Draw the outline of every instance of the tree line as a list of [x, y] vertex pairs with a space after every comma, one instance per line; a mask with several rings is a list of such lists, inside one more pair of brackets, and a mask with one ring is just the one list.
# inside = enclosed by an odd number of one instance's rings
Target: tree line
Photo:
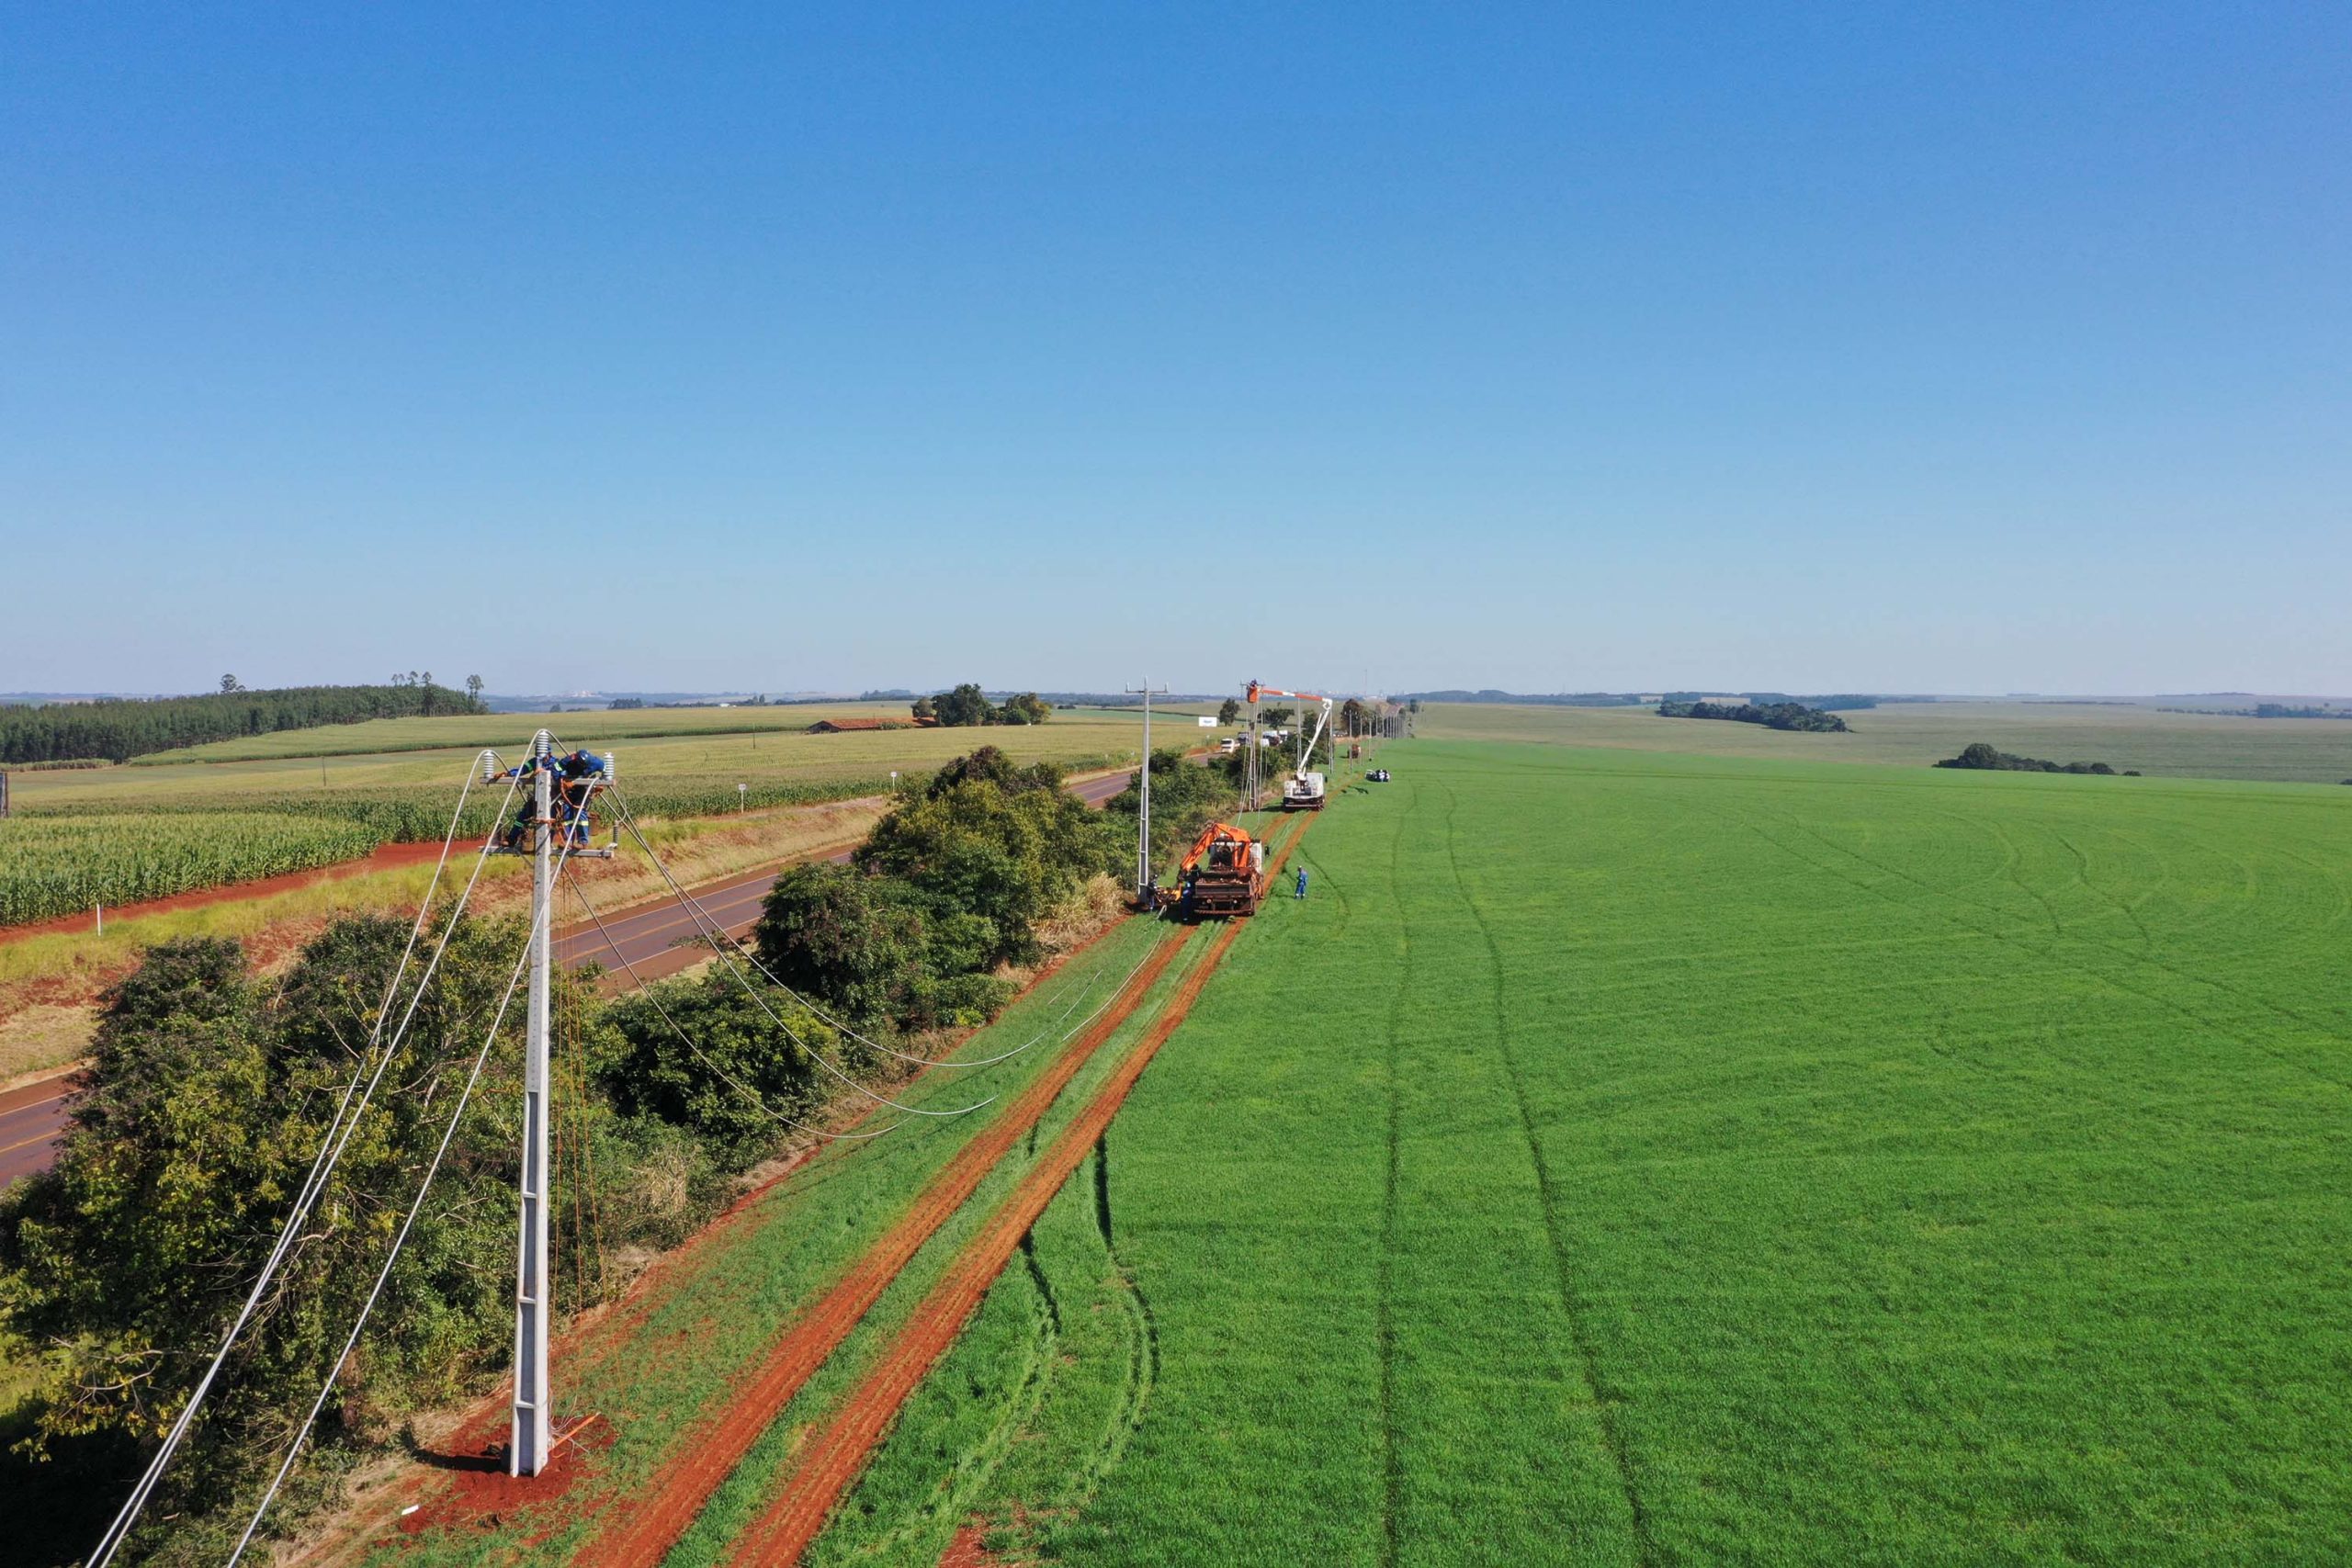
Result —
[[124, 761], [139, 756], [239, 738], [379, 718], [488, 713], [479, 695], [480, 677], [469, 677], [467, 692], [435, 684], [428, 672], [381, 685], [321, 686], [251, 691], [226, 675], [220, 692], [187, 697], [109, 700], [0, 708], [0, 763], [87, 760]]
[[[265, 976], [232, 939], [198, 939], [154, 947], [108, 998], [56, 1165], [0, 1192], [0, 1349], [36, 1378], [31, 1398], [0, 1421], [0, 1490], [65, 1548], [87, 1544], [190, 1393], [204, 1359], [259, 1269], [365, 1041], [411, 926], [402, 919], [350, 916], [328, 927], [280, 976]], [[778, 1117], [820, 1118], [833, 1089], [810, 1051], [867, 1076], [888, 1066], [827, 1018], [880, 1042], [985, 1021], [1015, 993], [1010, 969], [1044, 956], [1049, 924], [1102, 906], [1101, 880], [1133, 863], [1135, 818], [1087, 809], [1049, 763], [1023, 766], [985, 746], [903, 793], [848, 864], [799, 865], [777, 881], [752, 939], [758, 960], [808, 1003], [725, 966], [601, 1001], [591, 971], [559, 978], [557, 1056], [565, 1078], [564, 1145], [595, 1154], [563, 1174], [598, 1226], [561, 1244], [582, 1265], [555, 1271], [558, 1309], [569, 1313], [613, 1297], [628, 1284], [619, 1261], [678, 1244], [733, 1196], [741, 1175], [786, 1146]], [[443, 1127], [515, 960], [523, 923], [464, 919], [433, 973], [402, 1055], [352, 1139], [285, 1278], [248, 1333], [133, 1546], [154, 1562], [219, 1562], [300, 1407], [323, 1382]], [[476, 1394], [500, 1374], [511, 1344], [521, 1010], [514, 1008], [356, 1359], [336, 1388], [283, 1518], [332, 1504], [353, 1468], [399, 1438], [413, 1415]], [[1154, 803], [1189, 799], [1190, 765], [1159, 784]], [[400, 1017], [414, 981], [385, 1010]]]
[[1812, 732], [1848, 732], [1850, 727], [1838, 715], [1792, 703], [1728, 705], [1705, 702], [1665, 701], [1656, 709], [1660, 717], [1713, 719], [1756, 724], [1781, 730]]
[[1043, 724], [1050, 716], [1054, 707], [1033, 692], [1015, 694], [1001, 705], [991, 703], [978, 683], [965, 682], [945, 693], [916, 699], [910, 707], [913, 717], [936, 723], [943, 728]]
[[[107, 998], [55, 1165], [0, 1192], [0, 1342], [31, 1393], [0, 1422], [0, 1477], [20, 1547], [50, 1531], [62, 1550], [85, 1548], [178, 1412], [271, 1247], [304, 1170], [325, 1136], [410, 930], [406, 919], [360, 916], [331, 924], [280, 977], [264, 976], [232, 939], [189, 939], [154, 947]], [[131, 1544], [133, 1561], [175, 1564], [221, 1562], [300, 1411], [326, 1379], [444, 1128], [524, 940], [522, 921], [460, 919], [383, 1088], [370, 1101], [280, 1278], [237, 1348]], [[574, 1263], [551, 1277], [559, 1311], [577, 1312], [626, 1286], [622, 1260], [676, 1245], [732, 1197], [736, 1176], [778, 1150], [780, 1131], [718, 1075], [729, 1073], [786, 1115], [823, 1098], [808, 1046], [860, 1066], [862, 1052], [787, 998], [769, 998], [796, 1041], [730, 980], [684, 980], [606, 1004], [584, 974], [558, 980], [564, 1146], [595, 1153], [561, 1171], [579, 1209], [561, 1244]], [[521, 1009], [513, 1009], [367, 1331], [366, 1351], [338, 1383], [281, 1519], [334, 1503], [353, 1466], [395, 1441], [413, 1415], [477, 1394], [504, 1369], [513, 1330], [514, 1163], [519, 1135]], [[704, 1057], [690, 1055], [657, 1010], [690, 1032]], [[412, 979], [387, 1010], [397, 1019], [416, 989]]]
[[2006, 771], [2112, 776], [2142, 776], [2136, 769], [2119, 772], [2108, 763], [2077, 761], [2063, 763], [2002, 752], [1991, 744], [1982, 741], [1969, 744], [1954, 758], [1939, 761], [1932, 765], [1940, 768], [1988, 771]]
[[1060, 769], [1048, 761], [1019, 766], [996, 747], [986, 745], [906, 790], [846, 864], [810, 862], [780, 874], [767, 899], [754, 938], [762, 962], [785, 984], [860, 1027], [910, 1030], [978, 1023], [993, 1017], [1014, 991], [1000, 972], [1040, 956], [1039, 927], [1098, 875], [1116, 875], [1133, 853], [1133, 838], [1065, 790]]

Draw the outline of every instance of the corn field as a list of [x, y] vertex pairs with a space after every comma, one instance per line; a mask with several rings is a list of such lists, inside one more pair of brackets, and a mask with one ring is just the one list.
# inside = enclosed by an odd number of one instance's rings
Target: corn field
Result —
[[84, 911], [97, 904], [114, 905], [322, 866], [369, 853], [382, 840], [375, 831], [356, 822], [285, 814], [138, 815], [19, 817], [0, 821], [0, 925], [14, 925]]
[[[120, 800], [42, 802], [0, 822], [0, 928], [87, 910], [95, 902], [113, 905], [310, 869], [365, 855], [384, 843], [437, 841], [448, 830], [457, 791], [447, 784], [401, 784], [352, 789], [263, 789], [148, 795], [135, 813], [125, 813]], [[641, 818], [691, 818], [785, 806], [820, 804], [888, 793], [888, 775], [818, 778], [744, 777], [732, 773], [651, 776], [621, 785], [632, 809]], [[478, 842], [495, 826], [507, 784], [475, 785], [460, 826], [460, 845]], [[919, 786], [932, 775], [928, 768], [909, 768], [900, 774], [901, 786]], [[1111, 762], [1108, 756], [1069, 759], [1064, 765], [1075, 770]], [[608, 803], [598, 804], [599, 829], [608, 823]]]

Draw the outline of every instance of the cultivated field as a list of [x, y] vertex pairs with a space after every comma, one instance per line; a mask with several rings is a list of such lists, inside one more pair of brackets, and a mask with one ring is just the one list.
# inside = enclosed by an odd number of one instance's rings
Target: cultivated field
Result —
[[0, 927], [90, 909], [94, 904], [161, 897], [198, 888], [320, 867], [368, 853], [379, 841], [374, 834], [351, 822], [294, 816], [226, 813], [198, 818], [155, 815], [97, 815], [58, 818], [19, 818], [0, 821]]
[[1961, 774], [1420, 740], [1386, 752], [1398, 782], [1340, 798], [1302, 844], [1315, 895], [1247, 926], [1230, 960], [1111, 1128], [1102, 1169], [1081, 1173], [908, 1412], [812, 1560], [930, 1564], [969, 1514], [1018, 1560], [1040, 1546], [1073, 1563], [2301, 1562], [2352, 1557], [2352, 793], [2305, 786]]
[[[546, 721], [566, 743], [593, 739], [576, 721], [646, 719], [644, 713], [599, 714], [391, 720], [262, 737], [253, 746], [334, 745], [356, 730], [389, 735], [413, 725], [442, 739], [461, 728], [476, 731], [468, 750], [401, 749], [356, 754], [27, 772], [11, 776], [17, 817], [0, 827], [0, 926], [326, 863], [365, 853], [379, 842], [440, 840], [476, 750], [486, 744], [519, 760], [536, 726]], [[981, 744], [995, 744], [1021, 761], [1050, 760], [1074, 769], [1129, 761], [1140, 741], [1134, 716], [1076, 716], [1036, 726], [806, 735], [809, 709], [660, 710], [670, 721], [790, 713], [792, 732], [700, 733], [637, 741], [593, 739], [619, 751], [621, 789], [639, 816], [678, 818], [883, 794], [893, 772], [912, 779]], [[477, 834], [492, 826], [504, 785], [476, 787], [465, 828]], [[164, 819], [122, 833], [141, 815]], [[218, 747], [172, 756], [209, 756]]]
[[2222, 714], [2167, 713], [2151, 705], [2030, 702], [1951, 702], [1894, 705], [1842, 715], [1853, 728], [1847, 734], [1789, 733], [1728, 721], [1663, 719], [1651, 709], [1429, 704], [1417, 717], [1417, 733], [1433, 739], [1525, 741], [1769, 759], [1870, 762], [1920, 767], [1954, 755], [1971, 741], [1985, 740], [2005, 751], [2061, 761], [2101, 761], [2154, 775], [2335, 784], [2352, 777], [2352, 720], [2255, 718]]
[[461, 750], [512, 746], [514, 737], [544, 725], [578, 742], [595, 744], [631, 739], [749, 734], [791, 734], [822, 718], [910, 716], [906, 703], [850, 702], [838, 704], [712, 706], [616, 710], [602, 707], [554, 714], [515, 713], [385, 719], [279, 732], [154, 754], [134, 760], [132, 766], [169, 765], [181, 761], [222, 761], [374, 754], [423, 750]]

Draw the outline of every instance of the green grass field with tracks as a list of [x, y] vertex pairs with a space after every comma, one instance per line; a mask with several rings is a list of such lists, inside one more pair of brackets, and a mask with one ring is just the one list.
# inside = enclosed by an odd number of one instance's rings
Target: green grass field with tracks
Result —
[[1417, 717], [1418, 733], [1428, 739], [1526, 741], [1789, 761], [1826, 761], [1925, 767], [1980, 739], [2009, 752], [2059, 761], [2099, 761], [2153, 775], [2336, 784], [2352, 778], [2352, 719], [2261, 719], [2233, 714], [2167, 712], [2154, 703], [2071, 703], [2036, 700], [1891, 704], [1840, 715], [1852, 726], [1849, 733], [1796, 733], [1729, 721], [1661, 718], [1649, 707], [1581, 708], [1550, 706], [1427, 704]]
[[2298, 1562], [2352, 1559], [2352, 793], [2298, 785], [1969, 774], [1422, 739], [1386, 750], [1397, 782], [1340, 796], [1301, 845], [1313, 892], [1257, 919], [1113, 1126], [1101, 1172], [1083, 1171], [908, 1413], [823, 1541], [819, 1561], [931, 1562], [959, 1516], [989, 1517], [1001, 1545], [1082, 1563]]

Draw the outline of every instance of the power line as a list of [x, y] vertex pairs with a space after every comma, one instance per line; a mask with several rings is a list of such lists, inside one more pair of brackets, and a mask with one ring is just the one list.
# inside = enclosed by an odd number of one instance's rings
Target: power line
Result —
[[[767, 980], [835, 1032], [878, 1054], [918, 1066], [958, 1068], [983, 1066], [988, 1064], [948, 1057], [926, 1057], [900, 1051], [864, 1034], [775, 976], [753, 953], [724, 930], [694, 896], [673, 878], [639, 829], [632, 813], [616, 787], [607, 785], [607, 791], [615, 796], [621, 817], [645, 854], [669, 886], [683, 908], [696, 918], [697, 932], [718, 951], [718, 939], [722, 937]], [[786, 1034], [809, 1050], [786, 1025]]]
[[801, 1046], [820, 1067], [865, 1097], [909, 1114], [944, 1119], [968, 1114], [994, 1102], [995, 1096], [956, 1111], [941, 1111], [910, 1106], [876, 1092], [837, 1066], [797, 1033], [742, 974], [737, 960], [718, 944], [722, 939], [741, 951], [741, 944], [714, 921], [678, 883], [652, 850], [632, 813], [616, 791], [621, 819], [689, 914], [746, 993], [792, 1042]]
[[[385, 1043], [356, 1108], [351, 1100], [382, 1034], [383, 1025], [428, 915], [476, 777], [470, 764], [432, 880], [363, 1052], [322, 1141], [320, 1150], [258, 1278], [179, 1416], [92, 1554], [91, 1568], [101, 1568], [112, 1562], [193, 1424], [227, 1358], [256, 1311], [264, 1294], [290, 1253], [294, 1240], [317, 1202], [406, 1034], [409, 1026], [487, 862], [487, 840], [392, 1037]], [[500, 809], [501, 818], [516, 787], [511, 784]]]
[[763, 1096], [708, 1057], [670, 1014], [656, 993], [649, 988], [584, 894], [576, 874], [567, 873], [572, 890], [626, 972], [667, 1026], [703, 1065], [751, 1100], [765, 1115], [786, 1125], [823, 1139], [837, 1141], [861, 1141], [878, 1137], [902, 1124], [902, 1121], [876, 1131], [852, 1134], [830, 1132], [798, 1121], [769, 1106]]
[[540, 931], [547, 923], [548, 912], [544, 905], [537, 915], [449, 1120], [384, 1262], [341, 1350], [330, 1366], [320, 1391], [289, 1444], [285, 1457], [227, 1562], [232, 1568], [240, 1561], [288, 1475], [354, 1348], [395, 1266], [471, 1098]]

